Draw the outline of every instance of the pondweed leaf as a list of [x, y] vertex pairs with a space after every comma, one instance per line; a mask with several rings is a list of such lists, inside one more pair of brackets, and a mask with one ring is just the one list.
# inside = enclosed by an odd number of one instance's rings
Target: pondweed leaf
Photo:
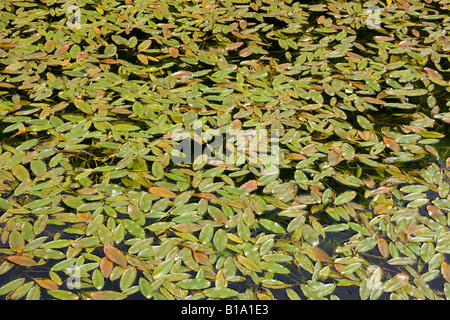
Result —
[[107, 290], [103, 291], [97, 291], [90, 294], [90, 297], [94, 300], [122, 300], [126, 298], [127, 296], [126, 294], [119, 292]]
[[53, 297], [60, 300], [78, 300], [79, 298], [80, 297], [76, 294], [69, 291], [63, 290], [48, 290], [47, 292]]
[[202, 292], [208, 297], [211, 298], [221, 299], [228, 298], [238, 295], [238, 292], [232, 289], [228, 288], [221, 288], [216, 287], [208, 289], [207, 289]]
[[127, 265], [127, 261], [124, 254], [118, 249], [110, 245], [105, 245], [103, 250], [107, 258], [111, 260], [113, 262], [117, 264], [125, 267]]
[[7, 257], [7, 260], [21, 266], [30, 267], [34, 266], [38, 263], [33, 259], [25, 256], [16, 255], [12, 255]]
[[259, 219], [258, 221], [260, 222], [263, 227], [270, 231], [277, 233], [285, 233], [285, 231], [283, 227], [281, 226], [276, 222], [266, 219]]
[[392, 292], [400, 289], [406, 286], [409, 282], [409, 276], [404, 273], [400, 273], [396, 275], [391, 279], [387, 280], [384, 284], [383, 290], [386, 292]]
[[352, 200], [356, 197], [356, 191], [348, 191], [346, 192], [345, 192], [336, 197], [336, 198], [334, 201], [334, 205], [336, 205], [336, 206], [344, 204], [351, 201]]
[[161, 263], [161, 264], [156, 267], [152, 274], [153, 278], [157, 279], [161, 278], [170, 272], [171, 269], [174, 264], [174, 260], [172, 259], [171, 259]]
[[194, 279], [185, 279], [180, 281], [176, 283], [176, 285], [184, 289], [193, 290], [198, 290], [206, 288], [210, 286], [211, 282], [205, 279], [202, 279], [196, 278]]

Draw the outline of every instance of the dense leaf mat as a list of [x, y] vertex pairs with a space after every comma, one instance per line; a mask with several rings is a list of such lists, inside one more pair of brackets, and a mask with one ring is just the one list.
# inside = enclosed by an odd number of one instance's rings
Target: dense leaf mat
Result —
[[[449, 80], [450, 22], [448, 1], [391, 0], [387, 1], [195, 0], [48, 0], [24, 1], [2, 0], [0, 4], [0, 235], [0, 296], [8, 299], [450, 299], [450, 254], [449, 139]], [[236, 160], [223, 159], [208, 151], [214, 136], [225, 150], [240, 144], [258, 145], [263, 152], [256, 156], [245, 147]], [[189, 158], [189, 148], [179, 149], [180, 142], [195, 142], [205, 150]], [[252, 134], [246, 142], [225, 134], [233, 130]], [[254, 142], [260, 133], [273, 138]]]

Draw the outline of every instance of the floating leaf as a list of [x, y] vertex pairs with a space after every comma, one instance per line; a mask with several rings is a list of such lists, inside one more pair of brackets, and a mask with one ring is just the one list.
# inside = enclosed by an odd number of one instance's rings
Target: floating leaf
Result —
[[76, 294], [69, 291], [63, 290], [48, 290], [47, 292], [52, 296], [57, 299], [62, 300], [78, 300], [79, 298], [80, 297]]
[[266, 219], [259, 219], [259, 221], [264, 227], [270, 231], [277, 233], [285, 233], [285, 231], [283, 227], [281, 226], [276, 222]]
[[161, 263], [158, 267], [156, 267], [152, 274], [153, 278], [158, 279], [164, 276], [169, 273], [174, 263], [174, 261], [175, 260], [171, 259]]
[[316, 246], [313, 246], [311, 249], [311, 250], [316, 258], [320, 261], [323, 262], [331, 262], [330, 256], [322, 249]]
[[237, 259], [243, 266], [252, 271], [258, 272], [262, 272], [262, 270], [258, 264], [250, 259], [241, 255], [239, 255], [238, 254]]
[[7, 257], [7, 260], [21, 266], [31, 267], [36, 265], [38, 263], [33, 259], [28, 257], [16, 255], [12, 255]]
[[384, 283], [384, 289], [382, 289], [386, 292], [392, 292], [400, 289], [406, 286], [409, 282], [409, 277], [407, 274], [403, 273], [399, 273], [389, 280]]
[[127, 265], [127, 261], [123, 253], [118, 249], [110, 245], [105, 245], [104, 248], [104, 252], [107, 257], [113, 262], [125, 267]]
[[176, 283], [176, 285], [184, 289], [191, 290], [198, 290], [206, 288], [210, 286], [211, 282], [205, 279], [200, 279], [196, 278], [194, 279], [185, 279], [180, 281]]
[[160, 187], [152, 187], [149, 189], [150, 193], [151, 193], [158, 196], [168, 198], [175, 198], [176, 196], [177, 195], [173, 192], [167, 189]]
[[94, 300], [122, 300], [128, 297], [124, 293], [106, 290], [104, 291], [97, 291], [90, 294], [90, 297]]
[[16, 231], [12, 231], [9, 237], [9, 245], [12, 251], [17, 252], [19, 252], [23, 250], [25, 245], [25, 241], [22, 235], [19, 231], [15, 230]]
[[221, 288], [215, 287], [203, 291], [203, 292], [207, 297], [212, 298], [220, 298], [218, 299], [229, 298], [235, 296], [239, 293], [238, 292], [232, 289], [228, 288]]
[[48, 278], [33, 278], [39, 286], [48, 290], [55, 290], [59, 289], [59, 285], [52, 280]]
[[334, 202], [334, 205], [338, 206], [349, 202], [355, 198], [356, 196], [356, 192], [354, 191], [348, 191], [341, 194], [337, 197], [336, 198]]

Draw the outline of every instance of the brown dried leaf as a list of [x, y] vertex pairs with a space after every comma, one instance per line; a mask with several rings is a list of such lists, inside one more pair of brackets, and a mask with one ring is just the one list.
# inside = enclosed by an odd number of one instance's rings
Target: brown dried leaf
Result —
[[350, 57], [353, 58], [360, 59], [364, 59], [364, 57], [358, 54], [351, 52], [346, 52], [345, 54]]
[[114, 59], [108, 58], [109, 59], [104, 59], [100, 60], [101, 63], [112, 64], [117, 64], [118, 62], [118, 61]]
[[328, 153], [328, 161], [331, 166], [334, 166], [340, 163], [342, 159], [342, 155], [339, 148], [338, 150], [337, 148], [332, 150]]
[[84, 52], [82, 52], [76, 56], [76, 61], [81, 61], [85, 59], [86, 57], [87, 59], [88, 54], [85, 50]]

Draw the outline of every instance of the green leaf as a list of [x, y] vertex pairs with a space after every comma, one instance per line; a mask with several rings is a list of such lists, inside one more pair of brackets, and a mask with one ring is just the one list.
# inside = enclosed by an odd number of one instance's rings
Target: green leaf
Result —
[[25, 278], [19, 278], [14, 280], [13, 280], [5, 284], [1, 287], [0, 288], [0, 295], [4, 295], [16, 289], [22, 285], [25, 281]]
[[160, 180], [164, 175], [164, 169], [160, 162], [154, 162], [152, 165], [152, 173], [156, 179]]
[[221, 288], [215, 287], [203, 291], [203, 292], [207, 297], [212, 298], [229, 298], [238, 294], [238, 292], [232, 289], [228, 288]]
[[386, 292], [392, 292], [400, 289], [406, 286], [409, 282], [409, 278], [407, 274], [403, 273], [400, 273], [396, 275], [391, 279], [385, 282], [384, 285], [383, 290]]
[[48, 242], [41, 246], [41, 248], [45, 249], [49, 248], [50, 249], [56, 249], [66, 247], [72, 244], [74, 240], [71, 240], [59, 239], [57, 240], [53, 240]]
[[127, 295], [123, 293], [119, 292], [111, 291], [108, 290], [104, 291], [97, 291], [90, 294], [91, 298], [94, 300], [122, 300], [128, 297], [127, 296]]
[[46, 292], [55, 298], [61, 300], [78, 300], [79, 298], [80, 297], [76, 294], [69, 291], [63, 290], [49, 290]]
[[110, 44], [108, 45], [107, 45], [104, 51], [104, 54], [109, 57], [114, 56], [116, 54], [117, 48], [114, 44]]
[[225, 231], [226, 230], [220, 229], [216, 231], [213, 238], [213, 242], [215, 247], [217, 251], [221, 252], [222, 251], [226, 248], [228, 241], [227, 232]]
[[168, 260], [163, 262], [155, 268], [152, 275], [154, 279], [158, 279], [164, 276], [169, 273], [175, 261], [172, 259]]
[[151, 285], [149, 281], [143, 277], [140, 277], [139, 280], [139, 288], [142, 294], [148, 299], [149, 299], [154, 296], [154, 292]]
[[262, 226], [268, 230], [277, 233], [284, 233], [286, 232], [285, 229], [276, 222], [266, 219], [259, 219], [259, 224], [260, 222]]
[[104, 284], [105, 280], [101, 271], [99, 270], [101, 269], [96, 268], [93, 273], [92, 276], [92, 282], [94, 286], [97, 290], [99, 290], [103, 289]]
[[319, 242], [320, 241], [316, 231], [309, 225], [308, 224], [304, 224], [302, 228], [302, 235], [305, 241], [306, 241], [313, 246], [316, 246]]
[[137, 271], [136, 268], [132, 267], [130, 267], [126, 269], [122, 276], [120, 280], [120, 288], [123, 292], [124, 291], [130, 287], [133, 283], [135, 280], [137, 275]]
[[341, 194], [335, 199], [334, 204], [336, 206], [344, 204], [349, 202], [355, 198], [356, 194], [356, 192], [354, 191], [349, 191]]
[[286, 274], [290, 273], [290, 270], [282, 265], [275, 262], [262, 262], [258, 264], [261, 268], [261, 269], [274, 273]]
[[205, 279], [193, 278], [195, 279], [185, 279], [180, 281], [175, 284], [183, 289], [196, 290], [197, 290], [206, 288], [210, 286], [211, 282]]
[[25, 246], [25, 241], [22, 235], [19, 231], [15, 230], [11, 232], [11, 233], [9, 236], [9, 245], [12, 251], [17, 252], [19, 252], [23, 250]]

